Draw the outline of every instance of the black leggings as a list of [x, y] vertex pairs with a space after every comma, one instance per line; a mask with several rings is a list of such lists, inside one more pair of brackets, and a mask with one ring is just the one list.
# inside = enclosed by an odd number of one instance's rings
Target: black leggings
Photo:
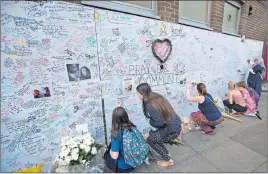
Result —
[[234, 104], [230, 104], [228, 99], [223, 101], [224, 106], [229, 107], [227, 108], [232, 109], [236, 111], [237, 112], [246, 112], [247, 111], [247, 107], [246, 106], [244, 107], [240, 105], [233, 103]]

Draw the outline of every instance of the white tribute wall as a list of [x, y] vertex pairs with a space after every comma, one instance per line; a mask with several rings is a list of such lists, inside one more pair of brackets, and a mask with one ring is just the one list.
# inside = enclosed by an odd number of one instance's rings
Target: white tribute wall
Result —
[[[137, 85], [146, 82], [150, 84], [155, 92], [160, 93], [168, 99], [180, 117], [188, 117], [190, 113], [197, 110], [197, 105], [186, 101], [185, 90], [185, 84], [186, 80], [206, 83], [209, 93], [223, 97], [227, 90], [227, 84], [229, 80], [237, 81], [243, 78], [238, 69], [245, 73], [247, 65], [245, 61], [262, 55], [262, 42], [250, 40], [241, 43], [241, 38], [166, 22], [74, 4], [54, 1], [46, 2], [23, 2], [1, 1], [1, 122], [1, 172], [8, 172], [32, 166], [40, 162], [46, 163], [43, 171], [46, 171], [59, 151], [60, 137], [67, 135], [74, 135], [76, 125], [87, 124], [91, 133], [98, 142], [105, 142], [105, 135], [103, 115], [105, 114], [107, 137], [109, 141], [112, 116], [112, 111], [115, 107], [118, 100], [126, 108], [131, 120], [137, 125], [141, 132], [146, 133], [151, 129], [142, 112], [141, 102], [135, 95]], [[154, 57], [152, 50], [152, 44], [155, 39], [170, 39], [172, 46], [171, 54], [160, 70], [160, 61]], [[156, 52], [162, 55], [165, 46], [170, 49], [169, 45], [157, 44]], [[104, 113], [102, 107], [102, 98], [104, 102]]]

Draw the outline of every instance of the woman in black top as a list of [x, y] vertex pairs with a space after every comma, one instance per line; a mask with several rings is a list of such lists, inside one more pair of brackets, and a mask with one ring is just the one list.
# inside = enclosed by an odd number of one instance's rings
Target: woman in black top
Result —
[[136, 89], [138, 98], [142, 99], [143, 105], [143, 111], [145, 116], [150, 120], [149, 122], [151, 126], [156, 128], [156, 131], [150, 131], [148, 136], [147, 141], [151, 148], [153, 148], [157, 153], [161, 155], [162, 159], [161, 161], [157, 161], [157, 164], [162, 167], [174, 166], [174, 161], [172, 160], [170, 155], [164, 144], [178, 137], [181, 131], [181, 120], [175, 112], [171, 105], [164, 97], [159, 94], [152, 92], [151, 87], [146, 83], [142, 84], [138, 85]]

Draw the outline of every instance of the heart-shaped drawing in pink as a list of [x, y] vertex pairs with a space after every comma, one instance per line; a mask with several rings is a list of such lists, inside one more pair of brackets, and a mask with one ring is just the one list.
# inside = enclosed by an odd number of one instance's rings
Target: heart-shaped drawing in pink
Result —
[[161, 63], [165, 63], [169, 56], [172, 50], [172, 45], [170, 40], [169, 39], [165, 39], [161, 40], [160, 39], [156, 39], [152, 44], [152, 48], [153, 54], [154, 54], [156, 58], [158, 58]]

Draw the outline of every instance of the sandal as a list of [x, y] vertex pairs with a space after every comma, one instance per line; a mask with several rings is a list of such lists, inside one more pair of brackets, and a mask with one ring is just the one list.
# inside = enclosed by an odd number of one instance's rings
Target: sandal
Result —
[[174, 161], [172, 160], [168, 160], [170, 161], [157, 161], [157, 165], [160, 167], [173, 167], [174, 165]]
[[212, 130], [207, 132], [203, 131], [201, 132], [208, 135], [212, 135], [216, 134], [215, 130], [213, 128]]

